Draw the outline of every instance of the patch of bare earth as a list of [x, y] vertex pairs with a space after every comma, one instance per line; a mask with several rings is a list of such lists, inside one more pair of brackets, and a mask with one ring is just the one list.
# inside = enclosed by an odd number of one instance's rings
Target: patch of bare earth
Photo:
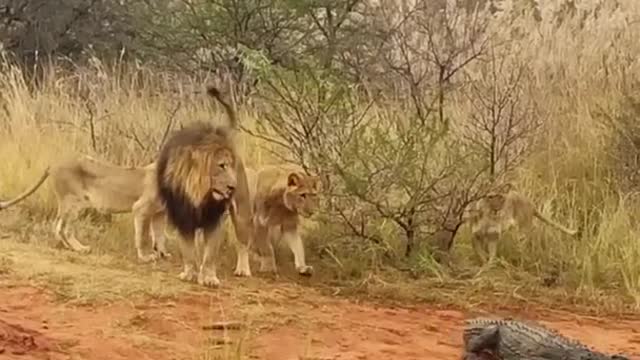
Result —
[[[56, 301], [48, 291], [26, 285], [16, 286], [5, 283], [0, 289], [0, 358], [5, 359], [193, 359], [203, 356], [203, 349], [208, 348], [210, 352], [229, 344], [245, 343], [245, 358], [272, 360], [317, 359], [396, 359], [458, 359], [461, 351], [461, 331], [464, 318], [473, 315], [455, 311], [438, 310], [427, 306], [410, 309], [382, 307], [323, 296], [300, 287], [280, 284], [252, 290], [246, 305], [262, 315], [252, 320], [238, 307], [233, 306], [233, 299], [222, 291], [184, 294], [174, 299], [126, 299], [111, 303], [78, 306]], [[567, 335], [581, 340], [602, 351], [626, 353], [634, 359], [640, 359], [640, 319], [611, 319], [579, 316], [564, 312], [531, 310], [526, 314], [519, 312], [517, 316], [537, 320]], [[245, 322], [245, 328], [222, 331], [202, 328], [213, 323], [230, 320]], [[233, 280], [228, 282], [231, 287], [242, 280]]]
[[33, 354], [32, 358], [51, 358], [47, 354], [51, 352], [50, 340], [40, 332], [32, 329], [26, 328], [22, 325], [9, 323], [0, 319], [0, 353], [3, 357], [12, 356], [19, 356], [28, 354]]

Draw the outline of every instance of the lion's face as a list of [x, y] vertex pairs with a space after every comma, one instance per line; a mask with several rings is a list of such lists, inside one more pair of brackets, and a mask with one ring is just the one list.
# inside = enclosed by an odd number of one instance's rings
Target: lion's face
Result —
[[501, 210], [504, 206], [506, 201], [506, 197], [504, 195], [500, 194], [488, 194], [484, 200], [485, 207], [487, 207], [490, 211], [497, 212]]
[[211, 189], [212, 197], [217, 201], [227, 200], [231, 198], [237, 185], [237, 176], [233, 154], [228, 149], [223, 149], [218, 151], [215, 158], [216, 164], [212, 169], [211, 178]]
[[320, 180], [318, 176], [311, 176], [301, 173], [293, 172], [288, 175], [287, 182], [287, 187], [283, 195], [285, 206], [290, 210], [297, 213], [302, 216], [307, 218], [313, 215], [318, 206], [318, 195], [320, 184]]

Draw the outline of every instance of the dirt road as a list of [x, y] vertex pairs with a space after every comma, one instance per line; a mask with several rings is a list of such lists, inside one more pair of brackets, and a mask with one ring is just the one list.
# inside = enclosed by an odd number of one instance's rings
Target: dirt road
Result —
[[[449, 360], [458, 359], [461, 351], [461, 327], [465, 318], [477, 315], [423, 305], [406, 308], [396, 308], [323, 295], [313, 288], [295, 283], [292, 279], [270, 280], [259, 277], [239, 279], [226, 272], [221, 290], [211, 290], [186, 285], [175, 278], [181, 266], [178, 260], [153, 266], [138, 264], [110, 251], [97, 252], [93, 255], [81, 255], [54, 249], [48, 244], [2, 239], [0, 243], [0, 359], [74, 359], [99, 360], [140, 359], [169, 360], [195, 359], [334, 360], [400, 360], [419, 359]], [[640, 360], [640, 318], [620, 320], [581, 316], [557, 310], [543, 310], [527, 307], [527, 309], [506, 309], [486, 315], [510, 315], [542, 322], [568, 336], [579, 339], [602, 351], [627, 353], [632, 359]], [[202, 328], [220, 321], [236, 321], [243, 324], [241, 329], [224, 331]], [[39, 238], [33, 227], [25, 225], [30, 236]]]
[[[0, 359], [84, 359], [97, 360], [136, 359], [230, 359], [246, 358], [272, 360], [318, 359], [398, 359], [457, 359], [460, 353], [462, 321], [468, 315], [457, 311], [434, 310], [428, 307], [409, 309], [377, 307], [370, 304], [359, 304], [306, 292], [300, 287], [289, 285], [252, 290], [243, 294], [245, 305], [240, 309], [224, 291], [188, 294], [172, 299], [151, 299], [137, 298], [102, 304], [74, 305], [57, 301], [51, 292], [34, 287], [3, 284], [0, 288]], [[640, 359], [640, 320], [612, 320], [580, 316], [554, 311], [538, 311], [521, 316], [539, 320], [567, 335], [584, 341], [602, 351], [626, 353], [635, 359]], [[245, 329], [228, 330], [226, 337], [221, 330], [205, 330], [201, 327], [223, 320], [237, 320], [246, 323]]]

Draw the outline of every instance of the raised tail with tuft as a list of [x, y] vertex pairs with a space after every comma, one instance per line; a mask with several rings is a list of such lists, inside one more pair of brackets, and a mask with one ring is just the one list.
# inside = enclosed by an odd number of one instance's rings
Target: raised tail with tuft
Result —
[[212, 97], [216, 99], [224, 108], [229, 118], [229, 126], [234, 129], [237, 129], [238, 125], [236, 110], [225, 100], [223, 98], [219, 89], [213, 86], [209, 86], [207, 89], [207, 94]]

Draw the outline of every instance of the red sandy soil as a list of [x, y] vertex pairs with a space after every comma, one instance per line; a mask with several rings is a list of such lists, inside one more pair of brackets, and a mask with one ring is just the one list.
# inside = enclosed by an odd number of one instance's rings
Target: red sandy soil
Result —
[[[0, 286], [0, 359], [76, 359], [105, 360], [130, 359], [225, 359], [215, 354], [204, 357], [203, 350], [214, 339], [223, 336], [220, 330], [203, 330], [202, 326], [217, 320], [228, 320], [238, 314], [222, 293], [188, 294], [175, 299], [127, 299], [117, 303], [75, 306], [56, 301], [48, 291], [28, 286]], [[438, 310], [424, 305], [410, 309], [382, 307], [323, 296], [315, 293], [303, 293], [303, 288], [288, 286], [282, 289], [261, 289], [254, 292], [263, 298], [262, 306], [271, 310], [273, 315], [246, 335], [244, 349], [251, 354], [242, 358], [275, 360], [420, 359], [460, 359], [461, 329], [465, 318], [473, 315], [456, 311]], [[527, 310], [526, 314], [518, 311], [517, 317], [537, 320], [569, 336], [581, 340], [601, 351], [626, 353], [633, 359], [640, 359], [640, 319], [610, 319], [582, 316], [559, 311]], [[229, 337], [233, 343], [242, 340], [242, 330], [229, 330]]]

